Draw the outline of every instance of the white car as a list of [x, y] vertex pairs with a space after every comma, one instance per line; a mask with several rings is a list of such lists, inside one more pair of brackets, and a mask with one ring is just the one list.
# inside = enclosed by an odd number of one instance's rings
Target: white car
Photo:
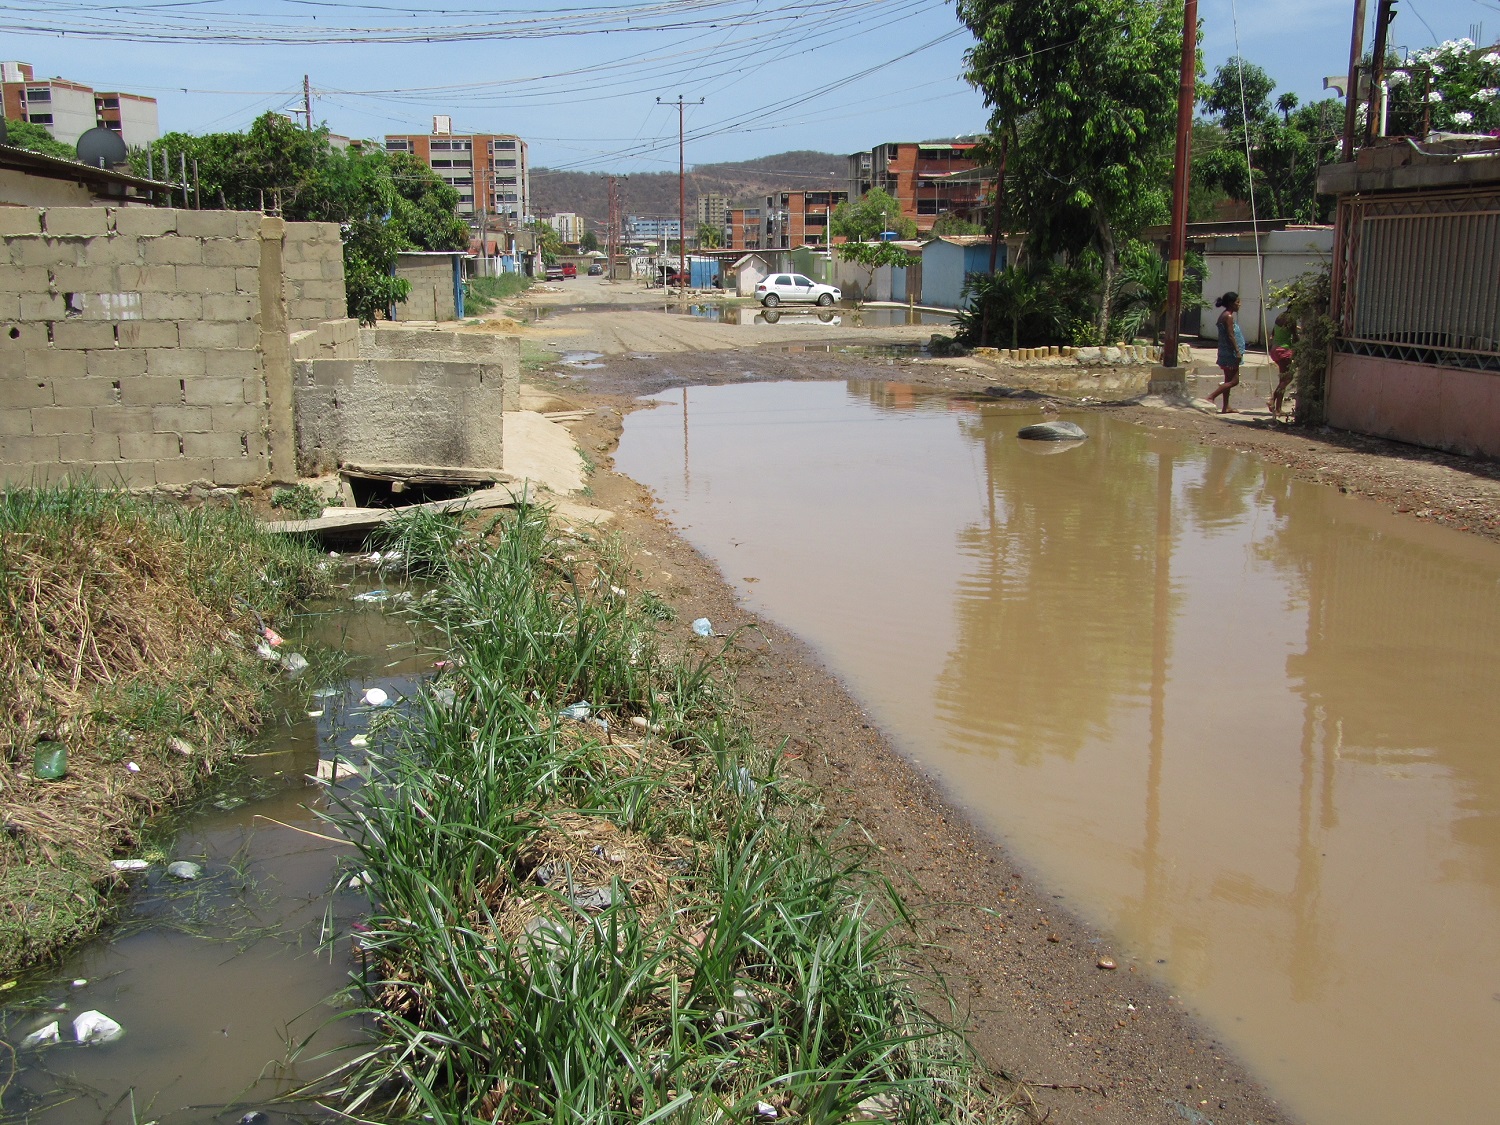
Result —
[[814, 282], [802, 274], [771, 274], [756, 286], [756, 296], [766, 308], [772, 308], [784, 302], [799, 302], [814, 303], [821, 306], [829, 306], [841, 299], [841, 291], [836, 287]]

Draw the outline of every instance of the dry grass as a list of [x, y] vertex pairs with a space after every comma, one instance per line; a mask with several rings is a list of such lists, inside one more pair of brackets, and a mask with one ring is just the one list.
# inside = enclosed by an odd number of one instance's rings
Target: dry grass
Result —
[[[174, 803], [214, 771], [234, 736], [255, 729], [271, 674], [252, 650], [258, 624], [252, 603], [269, 613], [311, 587], [315, 556], [301, 547], [260, 542], [251, 520], [232, 510], [164, 508], [123, 494], [78, 488], [4, 493], [0, 498], [0, 698], [0, 809], [6, 834], [0, 838], [0, 969], [40, 960], [98, 923], [113, 874], [107, 860], [134, 845], [144, 820]], [[68, 748], [68, 775], [60, 781], [39, 781], [32, 774], [32, 752], [37, 741], [59, 741]]]

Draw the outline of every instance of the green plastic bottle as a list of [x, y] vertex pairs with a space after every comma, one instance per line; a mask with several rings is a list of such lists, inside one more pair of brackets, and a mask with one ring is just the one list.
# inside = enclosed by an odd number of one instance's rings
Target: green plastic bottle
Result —
[[35, 744], [34, 761], [34, 777], [44, 780], [59, 780], [67, 774], [67, 748], [63, 743], [43, 741]]

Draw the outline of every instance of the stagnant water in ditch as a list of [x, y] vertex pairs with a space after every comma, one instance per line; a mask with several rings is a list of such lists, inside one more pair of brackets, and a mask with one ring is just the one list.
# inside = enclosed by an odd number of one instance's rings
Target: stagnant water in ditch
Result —
[[1068, 447], [1016, 440], [1017, 429], [1037, 418], [1014, 408], [960, 403], [890, 383], [839, 382], [697, 387], [628, 416], [616, 467], [652, 488], [687, 538], [715, 559], [746, 605], [810, 640], [903, 749], [1082, 913], [1113, 933], [1141, 969], [1159, 974], [1311, 1125], [1491, 1120], [1500, 1095], [1500, 818], [1500, 547], [1413, 521], [1241, 454], [1094, 414], [1077, 416], [1091, 438]]
[[[54, 1019], [60, 1023], [63, 1043], [39, 1050], [19, 1050], [12, 1080], [0, 1082], [0, 1120], [40, 1125], [231, 1122], [258, 1111], [267, 1122], [324, 1120], [314, 1107], [274, 1100], [331, 1069], [364, 1032], [357, 1020], [334, 1020], [341, 1009], [328, 1001], [350, 983], [349, 924], [369, 909], [362, 893], [346, 886], [353, 849], [308, 834], [337, 835], [316, 814], [329, 808], [330, 790], [311, 781], [320, 760], [360, 763], [371, 721], [383, 709], [364, 705], [364, 690], [379, 686], [397, 707], [431, 669], [431, 656], [397, 612], [400, 600], [353, 601], [353, 594], [381, 595], [391, 577], [363, 567], [340, 574], [341, 596], [312, 606], [297, 620], [276, 622], [291, 647], [315, 645], [348, 655], [347, 680], [312, 697], [290, 689], [286, 700], [292, 719], [274, 724], [247, 753], [244, 777], [180, 814], [148, 871], [134, 879], [120, 924], [41, 975], [27, 975], [0, 997], [4, 1041], [11, 1046]], [[85, 1046], [72, 1043], [71, 1020], [86, 1010], [98, 1010], [126, 1029], [115, 1043]], [[165, 874], [166, 863], [179, 858], [202, 864], [202, 878], [181, 883]], [[290, 1066], [291, 1045], [311, 1040]], [[338, 792], [359, 784], [358, 777], [340, 780]]]

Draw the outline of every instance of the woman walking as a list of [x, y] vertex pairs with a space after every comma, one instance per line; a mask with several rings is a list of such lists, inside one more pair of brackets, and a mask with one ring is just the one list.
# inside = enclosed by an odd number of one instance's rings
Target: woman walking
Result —
[[1222, 396], [1220, 414], [1233, 412], [1229, 404], [1231, 390], [1239, 384], [1239, 370], [1243, 360], [1246, 343], [1237, 319], [1240, 302], [1239, 295], [1231, 290], [1216, 301], [1216, 306], [1223, 309], [1217, 320], [1218, 344], [1217, 362], [1224, 374], [1224, 382], [1207, 397], [1209, 402]]

